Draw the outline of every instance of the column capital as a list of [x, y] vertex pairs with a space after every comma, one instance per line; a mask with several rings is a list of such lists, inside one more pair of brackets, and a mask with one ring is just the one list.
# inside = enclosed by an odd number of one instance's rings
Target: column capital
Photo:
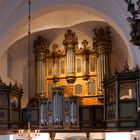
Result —
[[101, 45], [96, 48], [97, 52], [97, 56], [101, 54], [103, 54], [107, 53], [107, 54], [111, 53], [112, 46], [110, 45], [106, 46], [108, 45], [104, 46], [106, 45]]

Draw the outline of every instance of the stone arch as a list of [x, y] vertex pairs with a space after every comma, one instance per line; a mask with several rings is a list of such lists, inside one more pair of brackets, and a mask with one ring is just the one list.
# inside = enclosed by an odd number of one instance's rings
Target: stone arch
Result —
[[[94, 20], [95, 17], [100, 21], [107, 21], [118, 33], [121, 36], [125, 43], [129, 53], [128, 55], [129, 61], [129, 63], [132, 67], [134, 64], [133, 55], [129, 46], [129, 42], [124, 32], [121, 28], [113, 19], [102, 12], [100, 7], [95, 7], [96, 5], [93, 7], [92, 8], [93, 4], [89, 5], [90, 4], [86, 3], [86, 7], [83, 3], [80, 3], [74, 4], [74, 1], [70, 2], [72, 3], [58, 4], [54, 3], [49, 5], [41, 6], [37, 9], [33, 8], [32, 15], [33, 15], [32, 26], [32, 33], [35, 32], [46, 29], [56, 28], [60, 28], [74, 25], [75, 24], [82, 23], [80, 22], [90, 21]], [[16, 24], [10, 28], [0, 40], [0, 43], [2, 47], [0, 49], [0, 56], [15, 42], [21, 38], [23, 38], [27, 33], [26, 24], [25, 15], [22, 15], [22, 17], [18, 18]], [[55, 17], [60, 18], [55, 14], [61, 12], [64, 14], [67, 10], [77, 12], [77, 15], [79, 15], [78, 13], [82, 12], [85, 14], [85, 18], [84, 15], [81, 19], [81, 17], [78, 19], [73, 19], [69, 25], [64, 25], [63, 22], [58, 24], [56, 22], [55, 24], [50, 21], [50, 25], [49, 25], [46, 20], [46, 23], [39, 21], [45, 21], [43, 20], [48, 18], [49, 21], [49, 17], [52, 17], [52, 19], [55, 19]], [[97, 16], [93, 16], [94, 15], [95, 15]], [[40, 27], [39, 25], [40, 22]]]

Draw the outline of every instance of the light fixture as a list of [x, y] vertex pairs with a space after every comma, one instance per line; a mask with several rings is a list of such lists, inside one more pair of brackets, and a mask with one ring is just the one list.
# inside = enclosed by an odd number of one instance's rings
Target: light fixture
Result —
[[32, 131], [30, 128], [30, 122], [28, 122], [28, 129], [27, 130], [21, 129], [19, 131], [18, 136], [23, 138], [24, 139], [33, 140], [31, 139], [36, 138], [40, 136], [40, 130], [39, 129], [37, 130]]
[[39, 129], [33, 130], [31, 130], [30, 115], [30, 64], [31, 66], [30, 57], [30, 37], [31, 39], [30, 34], [31, 34], [30, 30], [30, 26], [31, 14], [30, 16], [31, 10], [30, 11], [31, 7], [31, 0], [28, 0], [28, 4], [29, 8], [28, 11], [29, 9], [28, 14], [28, 98], [27, 109], [27, 113], [28, 125], [26, 130], [22, 129], [19, 129], [18, 134], [18, 136], [23, 138], [24, 139], [32, 140], [32, 139], [37, 137], [40, 136], [40, 131]]

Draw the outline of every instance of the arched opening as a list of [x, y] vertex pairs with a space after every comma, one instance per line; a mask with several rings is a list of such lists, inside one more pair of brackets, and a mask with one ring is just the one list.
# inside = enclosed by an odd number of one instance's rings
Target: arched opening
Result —
[[[131, 51], [129, 47], [129, 44], [127, 40], [125, 35], [119, 26], [110, 18], [101, 12], [96, 9], [78, 4], [54, 4], [44, 8], [36, 9], [33, 8], [32, 14], [33, 16], [31, 24], [31, 29], [32, 33], [45, 30], [59, 28], [68, 28], [74, 26], [74, 25], [90, 21], [101, 21], [108, 22], [106, 23], [114, 29], [118, 34], [122, 39], [124, 43], [125, 44], [121, 44], [126, 47], [128, 51], [128, 62], [131, 67], [135, 66], [134, 65], [133, 59]], [[9, 28], [7, 28], [4, 36], [0, 41], [2, 47], [1, 48], [1, 56], [5, 50], [18, 40], [24, 37], [27, 33], [26, 20], [25, 15], [23, 15], [17, 20], [16, 24]], [[66, 8], [67, 6], [67, 10]]]

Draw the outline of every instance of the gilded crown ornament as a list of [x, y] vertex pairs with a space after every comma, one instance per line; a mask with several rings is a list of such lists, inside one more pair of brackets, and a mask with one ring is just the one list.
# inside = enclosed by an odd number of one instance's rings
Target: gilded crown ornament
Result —
[[96, 26], [93, 30], [93, 49], [94, 47], [97, 52], [97, 56], [100, 54], [104, 53], [108, 53], [111, 52], [112, 47], [111, 36], [110, 27], [106, 26], [108, 27], [103, 27], [105, 28], [102, 27], [98, 29], [97, 28]]
[[97, 42], [104, 42], [111, 43], [111, 36], [110, 27], [108, 27], [102, 28], [102, 27], [97, 29], [97, 28], [96, 26], [93, 30], [93, 35], [94, 33], [93, 38], [93, 44]]
[[67, 29], [67, 33], [65, 35], [65, 40], [64, 38], [63, 44], [64, 46], [71, 45], [78, 45], [78, 38], [75, 33], [76, 32], [71, 32], [73, 31], [69, 29], [68, 31]]
[[90, 47], [88, 47], [88, 42], [85, 38], [82, 42], [83, 48], [85, 50], [86, 50]]
[[35, 53], [36, 52], [49, 52], [49, 44], [48, 40], [44, 38], [40, 35], [38, 36], [37, 36], [36, 40], [35, 40], [33, 45]]

